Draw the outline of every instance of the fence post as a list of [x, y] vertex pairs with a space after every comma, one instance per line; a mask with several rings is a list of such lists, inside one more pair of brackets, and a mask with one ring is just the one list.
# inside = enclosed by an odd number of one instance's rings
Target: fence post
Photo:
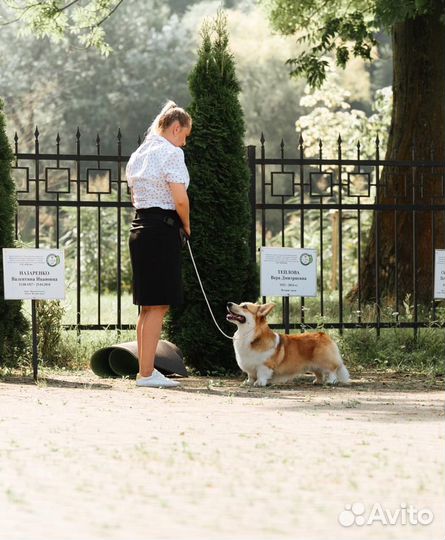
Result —
[[251, 210], [251, 229], [250, 234], [251, 254], [252, 260], [256, 265], [256, 145], [248, 145], [247, 150], [248, 163], [250, 174], [250, 188], [249, 195]]

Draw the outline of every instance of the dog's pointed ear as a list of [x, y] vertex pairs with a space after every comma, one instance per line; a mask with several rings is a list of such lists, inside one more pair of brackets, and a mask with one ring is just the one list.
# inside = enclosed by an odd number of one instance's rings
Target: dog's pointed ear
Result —
[[266, 303], [268, 304], [261, 305], [259, 309], [258, 310], [258, 315], [261, 317], [265, 317], [275, 308], [275, 304], [273, 303]]

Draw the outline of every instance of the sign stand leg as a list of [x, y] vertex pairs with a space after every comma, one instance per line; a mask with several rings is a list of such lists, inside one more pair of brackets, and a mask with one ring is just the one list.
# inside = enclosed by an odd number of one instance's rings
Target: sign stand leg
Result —
[[33, 355], [32, 361], [33, 369], [33, 377], [35, 382], [37, 382], [38, 368], [38, 351], [37, 347], [38, 345], [37, 324], [36, 301], [32, 300], [32, 333]]
[[289, 322], [290, 318], [289, 296], [285, 296], [287, 297], [284, 297], [284, 316], [285, 330], [285, 334], [289, 334], [290, 332], [290, 326]]

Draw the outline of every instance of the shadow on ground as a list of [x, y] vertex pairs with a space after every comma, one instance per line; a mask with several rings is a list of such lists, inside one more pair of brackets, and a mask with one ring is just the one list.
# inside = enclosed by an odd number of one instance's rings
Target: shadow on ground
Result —
[[0, 376], [0, 383], [16, 385], [22, 385], [48, 387], [74, 389], [80, 389], [78, 388], [93, 390], [109, 390], [113, 388], [112, 384], [98, 382], [84, 381], [86, 382], [79, 381], [67, 380], [62, 376], [55, 378], [45, 376], [39, 377], [36, 383], [31, 376], [15, 375]]

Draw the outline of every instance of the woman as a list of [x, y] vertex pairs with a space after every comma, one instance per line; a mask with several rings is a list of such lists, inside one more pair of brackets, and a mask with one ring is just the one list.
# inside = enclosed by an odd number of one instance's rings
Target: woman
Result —
[[168, 387], [179, 386], [178, 382], [167, 378], [154, 368], [154, 360], [164, 317], [170, 305], [180, 305], [183, 300], [181, 269], [181, 249], [180, 228], [190, 237], [189, 201], [186, 189], [189, 184], [189, 175], [186, 167], [182, 148], [191, 132], [192, 120], [188, 113], [170, 100], [153, 122], [143, 143], [131, 156], [126, 169], [127, 180], [136, 212], [130, 232], [129, 244], [133, 275], [133, 303], [141, 307], [137, 325], [139, 369], [135, 385], [147, 387]]

